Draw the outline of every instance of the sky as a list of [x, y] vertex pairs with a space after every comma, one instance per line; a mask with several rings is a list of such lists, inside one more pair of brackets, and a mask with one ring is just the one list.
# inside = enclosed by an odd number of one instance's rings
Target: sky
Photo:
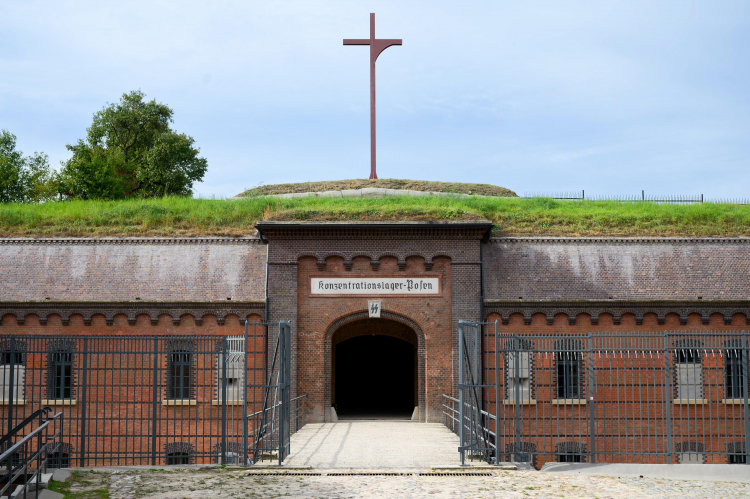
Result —
[[702, 194], [709, 198], [750, 197], [750, 2], [723, 0], [533, 1], [345, 1], [341, 0], [237, 1], [0, 1], [0, 127], [18, 136], [17, 146], [25, 153], [45, 152], [55, 167], [71, 156], [64, 146], [83, 138], [95, 112], [136, 88], [174, 110], [174, 130], [193, 137], [210, 167], [194, 192], [201, 197], [230, 197], [249, 187], [277, 183], [367, 178], [370, 168], [368, 47], [342, 45], [343, 38], [369, 38], [369, 12], [375, 12], [377, 38], [403, 38], [403, 45], [389, 48], [377, 60], [377, 130], [378, 177], [385, 178], [486, 183], [504, 186], [518, 193], [585, 190], [588, 195]]

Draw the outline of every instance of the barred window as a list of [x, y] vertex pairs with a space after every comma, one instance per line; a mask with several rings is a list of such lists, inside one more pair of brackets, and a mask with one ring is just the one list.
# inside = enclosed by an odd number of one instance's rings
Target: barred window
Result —
[[182, 465], [193, 464], [195, 453], [195, 449], [192, 444], [185, 442], [173, 442], [165, 445], [166, 465]]
[[70, 457], [72, 453], [72, 448], [70, 444], [62, 442], [64, 443], [57, 443], [53, 450], [47, 453], [47, 460], [46, 462], [47, 468], [57, 469], [62, 468], [70, 468], [71, 464]]
[[737, 442], [732, 442], [727, 444], [728, 456], [728, 464], [747, 464], [747, 457], [745, 445], [745, 441], [739, 441]]
[[48, 346], [47, 363], [47, 371], [48, 383], [47, 387], [48, 395], [48, 399], [70, 399], [74, 398], [74, 361], [75, 343], [70, 340], [51, 340]]
[[[25, 342], [16, 340], [11, 353], [11, 340], [5, 340], [0, 343], [0, 399], [5, 403], [9, 402], [11, 398], [15, 401], [19, 401], [23, 400], [25, 381]], [[11, 389], [11, 373], [13, 376], [13, 389]]]
[[506, 375], [505, 392], [505, 399], [512, 401], [529, 401], [533, 398], [532, 387], [533, 365], [532, 367], [533, 355], [532, 351], [533, 345], [529, 340], [523, 339], [516, 340], [507, 342], [504, 346], [505, 354], [505, 371]]
[[224, 366], [224, 357], [222, 351], [222, 341], [217, 342], [216, 371], [216, 400], [221, 401], [224, 393], [224, 376], [226, 373], [226, 389], [227, 401], [240, 401], [244, 399], [243, 375], [245, 362], [245, 341], [244, 337], [239, 336], [227, 337], [226, 368]]
[[[224, 456], [224, 464], [242, 464], [243, 452], [243, 446], [241, 442], [233, 441], [227, 441]], [[221, 464], [221, 444], [217, 443], [214, 447], [214, 451], [216, 458], [216, 464]]]
[[529, 463], [534, 467], [536, 467], [537, 448], [535, 443], [523, 441], [522, 442], [506, 444], [506, 453], [510, 462]]
[[189, 340], [174, 340], [168, 342], [167, 391], [167, 399], [181, 400], [193, 398], [193, 391], [194, 381], [193, 377], [194, 347], [194, 342]]
[[555, 342], [556, 380], [556, 395], [557, 399], [578, 399], [582, 397], [581, 382], [581, 364], [582, 360], [581, 343], [579, 340], [570, 340], [566, 339]]
[[586, 446], [576, 441], [560, 442], [556, 446], [556, 451], [558, 459], [558, 462], [585, 462]]
[[675, 451], [678, 464], [705, 464], [706, 459], [703, 442], [687, 441], [686, 442], [675, 443]]
[[733, 347], [724, 351], [725, 365], [725, 398], [730, 399], [740, 399], [745, 397], [747, 383], [746, 378], [744, 353], [738, 341], [727, 342], [727, 346]]
[[702, 346], [698, 341], [692, 340], [682, 340], [676, 344], [676, 378], [677, 398], [681, 400], [697, 400], [703, 398], [702, 356], [701, 349], [693, 348]]

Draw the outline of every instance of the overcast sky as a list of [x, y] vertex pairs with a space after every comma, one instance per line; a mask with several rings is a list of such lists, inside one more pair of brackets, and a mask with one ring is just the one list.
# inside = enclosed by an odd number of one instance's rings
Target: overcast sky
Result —
[[369, 176], [369, 64], [367, 47], [342, 46], [342, 38], [368, 38], [370, 12], [375, 12], [378, 38], [403, 38], [403, 46], [386, 49], [377, 62], [379, 177], [488, 183], [505, 186], [518, 192], [585, 189], [590, 194], [704, 194], [710, 197], [750, 196], [750, 1], [636, 1], [343, 1], [329, 0], [269, 1], [22, 1], [0, 0], [0, 127], [15, 133], [23, 153], [46, 152], [54, 167], [70, 156], [64, 146], [84, 137], [94, 113], [130, 90], [140, 89], [150, 98], [171, 106], [175, 113], [174, 129], [194, 137], [210, 167], [197, 195], [227, 197], [258, 184], [360, 178]]

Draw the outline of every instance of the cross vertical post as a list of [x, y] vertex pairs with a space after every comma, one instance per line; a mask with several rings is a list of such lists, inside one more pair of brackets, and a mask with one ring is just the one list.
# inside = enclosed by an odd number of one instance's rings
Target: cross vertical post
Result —
[[375, 39], [375, 13], [370, 13], [370, 39], [343, 39], [343, 45], [369, 45], [370, 49], [370, 110], [371, 118], [370, 122], [371, 128], [371, 168], [370, 179], [377, 179], [376, 166], [376, 102], [375, 79], [375, 63], [380, 53], [388, 47], [392, 45], [402, 45], [402, 39]]

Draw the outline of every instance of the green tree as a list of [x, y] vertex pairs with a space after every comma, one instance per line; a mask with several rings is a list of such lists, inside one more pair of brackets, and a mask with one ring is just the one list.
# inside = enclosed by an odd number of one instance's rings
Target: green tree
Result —
[[86, 139], [67, 147], [74, 155], [64, 164], [60, 176], [60, 191], [69, 197], [86, 198], [117, 199], [132, 197], [148, 197], [168, 195], [191, 195], [194, 182], [202, 180], [207, 168], [207, 159], [198, 157], [199, 150], [193, 146], [195, 139], [184, 134], [178, 134], [169, 127], [173, 119], [173, 111], [169, 107], [154, 100], [146, 102], [142, 91], [134, 91], [123, 95], [119, 103], [110, 104], [95, 114]]
[[16, 136], [6, 130], [1, 130], [0, 135], [0, 202], [37, 202], [53, 198], [56, 192], [52, 171], [50, 170], [48, 156], [42, 153], [36, 153], [25, 158], [20, 150], [16, 149]]

